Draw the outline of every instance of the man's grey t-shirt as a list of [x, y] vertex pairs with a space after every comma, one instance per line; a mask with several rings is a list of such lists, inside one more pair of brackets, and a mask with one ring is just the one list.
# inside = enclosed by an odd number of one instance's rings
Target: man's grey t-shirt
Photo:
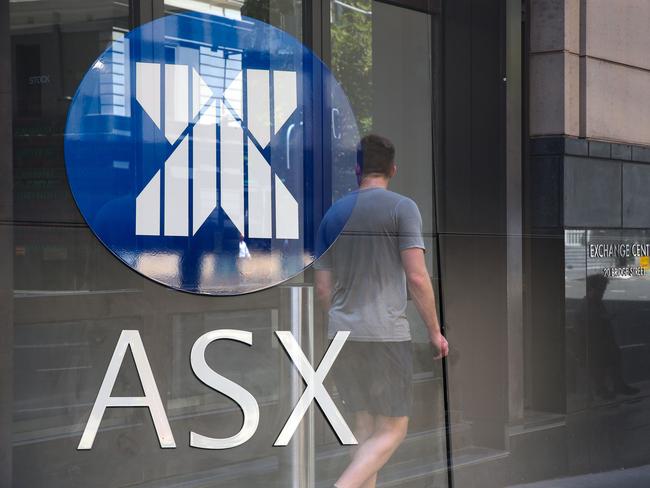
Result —
[[338, 331], [351, 331], [350, 340], [383, 342], [411, 340], [411, 335], [406, 315], [407, 297], [407, 286], [400, 251], [410, 248], [425, 248], [422, 236], [422, 220], [417, 206], [411, 199], [382, 188], [370, 188], [360, 190], [337, 201], [326, 214], [319, 230], [319, 245], [327, 247], [329, 237], [337, 234], [346, 216], [350, 216], [342, 232], [330, 248], [315, 264], [316, 269], [329, 269], [332, 273], [333, 289], [330, 308], [328, 333], [331, 339]]

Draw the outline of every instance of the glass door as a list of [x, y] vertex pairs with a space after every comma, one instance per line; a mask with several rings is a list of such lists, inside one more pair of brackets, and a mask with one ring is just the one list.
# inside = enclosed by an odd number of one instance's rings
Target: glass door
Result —
[[[434, 79], [439, 74], [434, 72], [434, 14], [399, 6], [400, 2], [385, 2], [366, 0], [328, 0], [324, 14], [323, 55], [351, 101], [362, 136], [375, 133], [393, 142], [396, 153], [397, 172], [388, 189], [408, 197], [416, 203], [422, 216], [427, 268], [436, 289], [438, 281], [434, 186]], [[443, 374], [441, 361], [434, 361], [427, 330], [410, 299], [407, 310], [413, 346], [412, 382], [413, 400], [407, 437], [379, 474], [378, 485], [395, 486], [447, 486], [447, 471]], [[317, 452], [341, 452], [325, 434], [317, 438]], [[332, 473], [344, 466], [346, 461], [342, 457], [330, 469]]]

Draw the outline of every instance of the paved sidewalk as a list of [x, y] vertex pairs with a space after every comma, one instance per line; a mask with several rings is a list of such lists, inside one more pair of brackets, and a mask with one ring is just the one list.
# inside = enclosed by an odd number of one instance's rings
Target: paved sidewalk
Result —
[[586, 475], [571, 477], [520, 485], [512, 486], [509, 488], [610, 488], [614, 487], [627, 488], [646, 488], [650, 487], [650, 465], [646, 465], [640, 467]]

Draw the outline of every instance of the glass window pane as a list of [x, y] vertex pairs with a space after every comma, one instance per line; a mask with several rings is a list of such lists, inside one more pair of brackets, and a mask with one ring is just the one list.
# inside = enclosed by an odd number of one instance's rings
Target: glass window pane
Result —
[[302, 39], [302, 0], [164, 0], [164, 9], [165, 13], [199, 12], [239, 19], [244, 16], [263, 21], [281, 29], [299, 39]]
[[[426, 265], [432, 280], [437, 280], [435, 225], [433, 194], [432, 94], [433, 90], [431, 54], [431, 19], [429, 15], [377, 1], [363, 0], [330, 0], [330, 63], [335, 74], [343, 86], [354, 110], [362, 134], [377, 134], [386, 138], [394, 145], [397, 172], [390, 182], [389, 190], [410, 198], [417, 206], [422, 219]], [[440, 362], [434, 362], [428, 331], [414, 303], [409, 300], [406, 310], [413, 353], [409, 370], [413, 405], [410, 413], [409, 432], [402, 445], [380, 473], [380, 479], [404, 480], [408, 469], [413, 471], [421, 484], [446, 485], [443, 382]], [[372, 238], [351, 230], [350, 245], [365, 248], [370, 255], [381, 245]], [[351, 274], [360, 277], [371, 273], [357, 264], [352, 267]], [[385, 356], [378, 361], [389, 361]], [[391, 382], [390, 375], [384, 381]]]
[[[1, 228], [13, 241], [8, 255], [13, 267], [13, 287], [0, 305], [12, 308], [13, 357], [8, 368], [13, 394], [12, 486], [47, 487], [94, 486], [126, 487], [201, 486], [287, 487], [331, 486], [345, 471], [354, 448], [343, 445], [331, 426], [332, 407], [312, 401], [286, 447], [273, 446], [313, 375], [296, 369], [296, 353], [288, 354], [275, 332], [290, 332], [314, 370], [333, 347], [328, 316], [319, 300], [312, 269], [286, 283], [247, 296], [203, 297], [167, 289], [129, 269], [104, 248], [83, 220], [69, 190], [64, 161], [63, 134], [69, 106], [83, 76], [111, 41], [113, 48], [88, 111], [99, 120], [116, 120], [133, 116], [130, 47], [125, 37], [129, 28], [129, 4], [96, 0], [74, 3], [54, 1], [11, 2], [11, 43], [14, 213]], [[377, 132], [390, 139], [397, 149], [398, 171], [390, 188], [416, 202], [421, 218], [426, 271], [437, 284], [435, 227], [433, 201], [431, 29], [430, 16], [377, 2], [331, 3], [332, 67], [355, 109], [358, 124], [364, 133]], [[440, 362], [434, 362], [427, 329], [412, 299], [407, 302], [405, 276], [397, 257], [398, 272], [390, 285], [403, 294], [403, 312], [396, 320], [410, 339], [380, 355], [374, 385], [390, 380], [395, 388], [382, 396], [390, 405], [372, 413], [380, 426], [381, 416], [410, 417], [408, 434], [379, 475], [380, 483], [416, 486], [446, 486], [443, 384]], [[139, 331], [177, 448], [161, 450], [150, 412], [145, 408], [107, 408], [91, 451], [76, 450], [122, 331]], [[260, 422], [254, 436], [242, 445], [224, 451], [190, 448], [190, 432], [217, 438], [233, 437], [242, 427], [242, 410], [231, 398], [207, 386], [190, 366], [191, 351], [202, 334], [223, 329], [250, 332], [252, 346], [231, 340], [218, 341], [206, 348], [205, 359], [211, 369], [250, 392], [259, 406]], [[165, 15], [192, 12], [260, 19], [302, 39], [302, 1], [242, 1], [165, 0]], [[355, 358], [359, 344], [349, 341], [322, 382], [343, 420], [363, 439], [340, 378], [350, 372], [342, 358]], [[206, 47], [197, 49], [201, 74], [210, 86], [223, 88], [241, 69], [241, 58], [221, 56]], [[323, 155], [333, 147], [328, 138], [347, 147], [357, 140], [353, 122], [338, 110], [326, 110]], [[111, 395], [140, 397], [145, 393], [134, 355], [127, 351]], [[331, 182], [320, 204], [343, 200], [356, 190], [355, 167], [344, 167], [323, 176]], [[212, 255], [202, 262], [201, 273], [208, 279], [220, 270]], [[129, 159], [112, 161], [115, 170], [129, 170]], [[387, 32], [398, 33], [399, 43], [391, 43]], [[303, 151], [302, 141], [295, 140], [291, 150]], [[357, 63], [359, 40], [365, 59]], [[401, 368], [393, 368], [393, 359], [404, 361]]]

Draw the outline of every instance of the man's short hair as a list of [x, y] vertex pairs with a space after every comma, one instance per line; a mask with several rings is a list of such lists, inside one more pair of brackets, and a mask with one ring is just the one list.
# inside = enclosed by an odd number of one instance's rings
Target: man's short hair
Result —
[[362, 138], [360, 143], [361, 153], [359, 159], [359, 163], [363, 175], [380, 174], [386, 177], [390, 177], [395, 160], [395, 148], [391, 141], [385, 137], [374, 134], [368, 134]]

